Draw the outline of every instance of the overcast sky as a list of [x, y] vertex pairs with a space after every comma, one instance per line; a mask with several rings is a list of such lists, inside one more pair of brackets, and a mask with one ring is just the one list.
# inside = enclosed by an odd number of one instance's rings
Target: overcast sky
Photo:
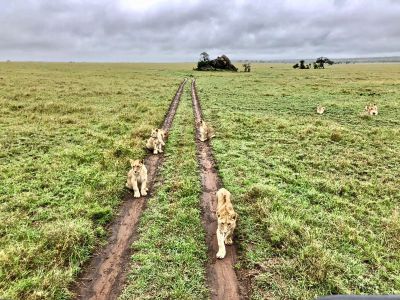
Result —
[[225, 53], [232, 59], [269, 59], [330, 57], [379, 56], [400, 55], [400, 0], [246, 0], [227, 1], [151, 0], [0, 0], [0, 60], [91, 61], [196, 61], [202, 51], [206, 51], [213, 57]]

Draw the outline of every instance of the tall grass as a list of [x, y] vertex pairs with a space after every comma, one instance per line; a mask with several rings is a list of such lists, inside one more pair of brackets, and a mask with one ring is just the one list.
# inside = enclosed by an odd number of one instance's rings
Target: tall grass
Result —
[[97, 244], [105, 239], [106, 225], [112, 219], [120, 201], [127, 171], [129, 167], [128, 158], [143, 157], [144, 142], [152, 127], [160, 125], [181, 78], [163, 70], [164, 65], [90, 64], [1, 63], [0, 68], [0, 276], [0, 298], [11, 299], [64, 299], [70, 297], [68, 287]]
[[[240, 246], [240, 262], [238, 267], [251, 283], [251, 298], [256, 299], [311, 299], [319, 295], [343, 293], [400, 293], [400, 234], [399, 203], [400, 169], [399, 108], [400, 90], [395, 88], [400, 84], [400, 68], [396, 65], [369, 65], [335, 66], [322, 70], [294, 70], [284, 65], [255, 65], [253, 73], [232, 73], [198, 74], [198, 85], [206, 120], [216, 127], [217, 137], [212, 143], [224, 184], [233, 194], [233, 204], [237, 207], [240, 218], [238, 229], [238, 242]], [[368, 102], [378, 103], [380, 111], [377, 117], [365, 117], [360, 114]], [[322, 116], [315, 114], [317, 105], [327, 106], [326, 113]]]

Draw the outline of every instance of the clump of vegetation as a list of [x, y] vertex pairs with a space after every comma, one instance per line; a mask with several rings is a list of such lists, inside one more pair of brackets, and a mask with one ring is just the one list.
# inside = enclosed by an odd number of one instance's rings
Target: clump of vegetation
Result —
[[204, 52], [200, 53], [200, 58], [198, 62], [197, 67], [195, 70], [200, 71], [209, 71], [224, 70], [237, 72], [238, 70], [231, 62], [229, 58], [225, 55], [218, 56], [216, 59], [210, 60], [208, 53]]
[[305, 65], [305, 61], [304, 60], [300, 60], [300, 62], [295, 64], [294, 66], [293, 64], [293, 68], [305, 69], [309, 69], [311, 68], [311, 64], [309, 64]]
[[311, 67], [312, 65], [314, 69], [323, 69], [325, 68], [325, 64], [333, 65], [334, 63], [334, 61], [333, 61], [328, 58], [324, 57], [321, 57], [316, 60], [316, 61], [311, 64], [312, 63], [305, 64], [305, 62], [304, 60], [300, 60], [300, 62], [292, 66], [295, 69], [299, 68], [300, 69], [311, 69]]
[[325, 68], [325, 64], [332, 65], [334, 64], [334, 62], [328, 58], [324, 57], [321, 57], [317, 59], [313, 64], [314, 69], [323, 69]]
[[342, 138], [342, 135], [340, 131], [338, 130], [334, 130], [331, 134], [330, 139], [335, 142], [339, 142]]
[[242, 65], [244, 68], [244, 72], [250, 72], [251, 70], [251, 64], [250, 63], [246, 63]]

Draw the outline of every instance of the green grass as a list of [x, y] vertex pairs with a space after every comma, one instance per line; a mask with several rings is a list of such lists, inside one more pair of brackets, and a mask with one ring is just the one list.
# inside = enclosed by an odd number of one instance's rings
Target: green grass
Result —
[[[318, 295], [345, 293], [400, 293], [400, 221], [399, 217], [400, 183], [400, 107], [400, 70], [399, 65], [377, 65], [332, 66], [324, 70], [294, 70], [286, 65], [255, 65], [253, 73], [199, 73], [197, 82], [206, 120], [210, 121], [215, 128], [217, 137], [212, 143], [224, 186], [233, 192], [233, 203], [240, 216], [236, 242], [240, 248], [239, 268], [251, 278], [251, 295], [253, 299], [311, 299]], [[370, 102], [377, 103], [380, 110], [377, 117], [364, 117], [360, 115], [365, 105]], [[326, 114], [320, 116], [314, 111], [319, 104], [327, 107]]]
[[139, 230], [140, 238], [133, 244], [132, 271], [129, 277], [128, 284], [120, 299], [207, 299], [208, 292], [205, 285], [205, 272], [204, 268], [206, 257], [205, 235], [200, 219], [200, 185], [198, 168], [196, 158], [194, 136], [194, 122], [189, 91], [190, 82], [186, 87], [165, 149], [166, 160], [160, 173], [162, 185], [158, 187], [155, 196], [150, 199], [140, 221]]
[[[120, 201], [129, 166], [128, 158], [144, 157], [143, 146], [151, 128], [160, 124], [181, 79], [186, 76], [196, 76], [205, 117], [215, 127], [217, 136], [212, 144], [224, 186], [232, 192], [233, 203], [240, 216], [235, 242], [239, 248], [238, 269], [251, 280], [251, 299], [312, 299], [318, 295], [344, 293], [400, 293], [400, 221], [399, 217], [400, 183], [400, 89], [400, 67], [394, 64], [337, 65], [323, 70], [294, 70], [288, 65], [254, 64], [251, 73], [193, 72], [191, 64], [86, 64], [0, 63], [0, 299], [70, 299], [68, 287], [97, 244], [105, 241], [107, 224], [112, 219]], [[161, 171], [162, 182], [140, 221], [139, 239], [133, 246], [132, 269], [127, 287], [120, 299], [143, 298], [208, 298], [205, 283], [205, 262], [207, 257], [200, 217], [200, 183], [195, 156], [193, 119], [188, 84], [167, 144], [165, 165]], [[375, 117], [360, 116], [364, 106], [370, 102], [379, 104], [379, 115]], [[326, 113], [320, 116], [315, 113], [316, 105], [326, 106]]]
[[97, 243], [105, 240], [105, 225], [111, 220], [120, 201], [126, 178], [126, 173], [129, 167], [128, 158], [142, 157], [145, 152], [143, 148], [151, 128], [160, 125], [171, 100], [177, 89], [182, 77], [165, 70], [165, 65], [115, 64], [53, 64], [31, 63], [0, 63], [0, 277], [0, 299], [62, 299], [69, 298], [68, 286], [80, 270], [80, 266], [88, 257]]

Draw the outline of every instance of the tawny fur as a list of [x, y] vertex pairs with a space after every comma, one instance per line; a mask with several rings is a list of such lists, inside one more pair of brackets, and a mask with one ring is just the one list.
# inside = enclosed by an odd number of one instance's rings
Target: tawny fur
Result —
[[378, 106], [375, 104], [370, 104], [366, 106], [365, 107], [365, 112], [366, 114], [371, 116], [376, 115], [378, 115]]
[[158, 139], [161, 144], [161, 146], [165, 146], [165, 139], [167, 135], [167, 132], [163, 129], [158, 129], [158, 133], [157, 135]]
[[205, 122], [204, 120], [200, 120], [200, 121], [197, 125], [199, 126], [200, 140], [200, 141], [204, 141], [203, 142], [214, 137], [215, 137], [214, 131], [212, 127]]
[[321, 106], [318, 106], [317, 109], [317, 113], [319, 114], [323, 114], [325, 111], [325, 107]]
[[159, 129], [153, 129], [151, 133], [151, 135], [146, 144], [146, 148], [152, 151], [153, 151], [154, 154], [162, 153], [163, 152], [162, 147], [162, 143], [160, 142], [159, 135]]
[[[132, 169], [128, 172], [128, 176], [127, 180], [126, 187], [130, 189], [133, 189], [135, 198], [139, 198], [141, 196], [146, 196], [148, 191], [147, 186], [147, 169], [144, 163], [144, 161], [136, 160], [132, 160], [131, 158], [130, 162]], [[139, 184], [140, 186], [140, 193], [139, 190]]]
[[218, 247], [219, 249], [216, 257], [221, 259], [225, 257], [226, 253], [225, 245], [232, 245], [233, 239], [232, 241], [234, 230], [236, 227], [236, 222], [238, 215], [234, 210], [231, 201], [231, 193], [224, 188], [222, 188], [216, 192], [217, 200], [217, 208], [216, 213], [218, 224], [217, 233]]

